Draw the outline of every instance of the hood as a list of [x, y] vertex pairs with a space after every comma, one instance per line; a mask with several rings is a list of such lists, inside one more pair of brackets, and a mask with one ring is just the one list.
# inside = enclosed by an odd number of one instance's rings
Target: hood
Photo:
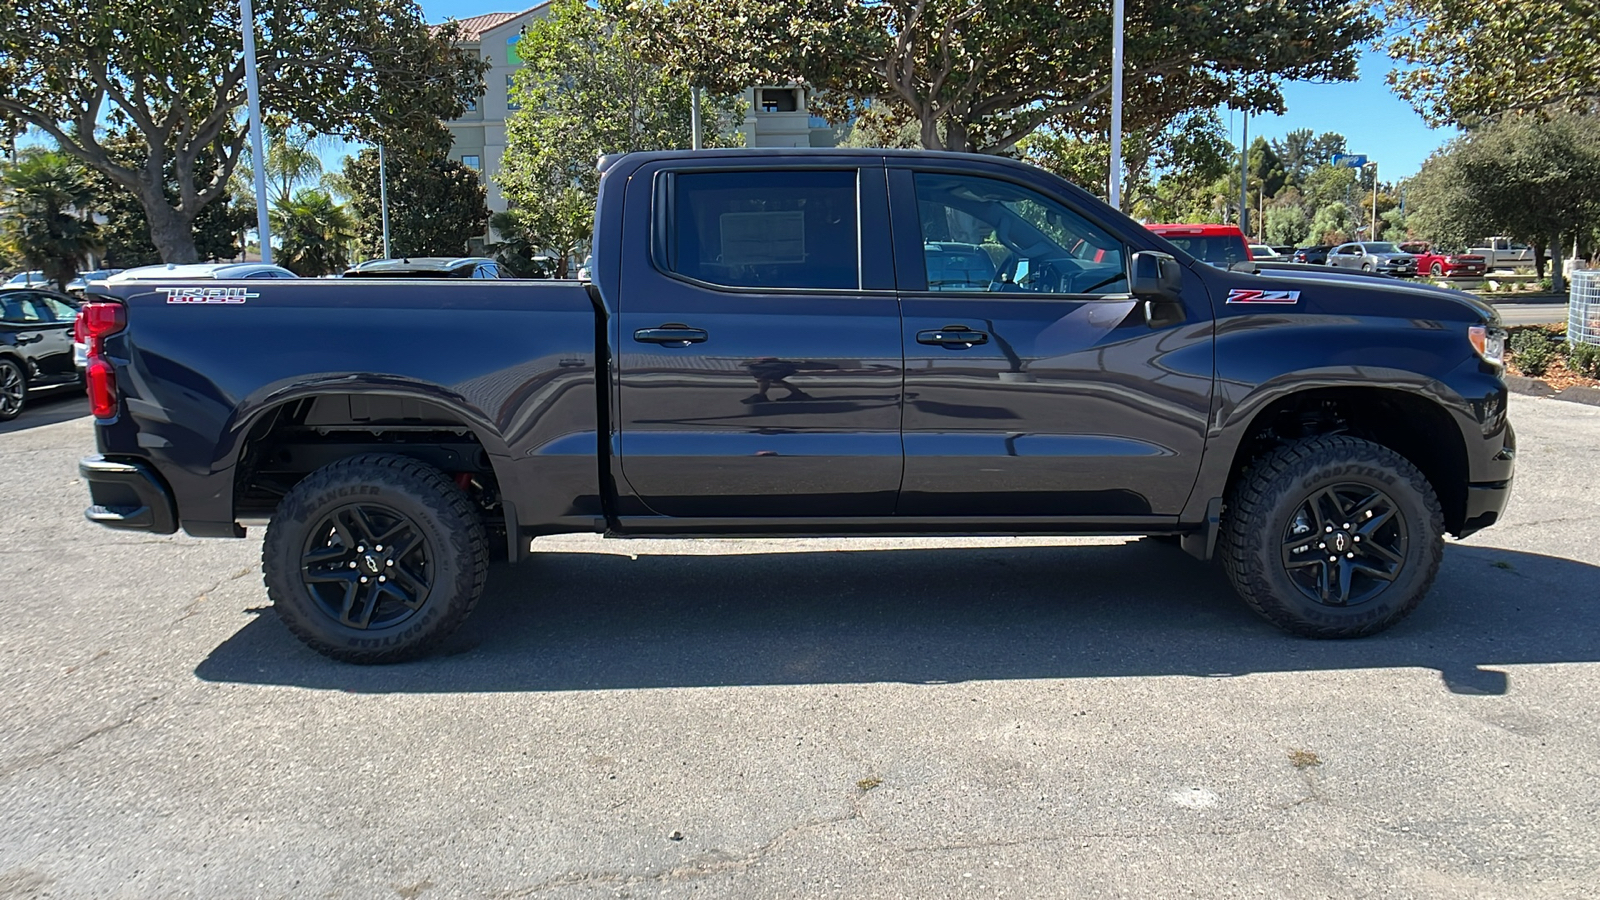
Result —
[[1347, 269], [1288, 263], [1268, 263], [1255, 266], [1254, 273], [1242, 263], [1239, 268], [1226, 271], [1226, 289], [1295, 290], [1325, 294], [1331, 291], [1347, 291], [1371, 298], [1448, 304], [1456, 313], [1449, 318], [1475, 318], [1494, 324], [1500, 323], [1496, 307], [1461, 291], [1396, 279], [1390, 276]]

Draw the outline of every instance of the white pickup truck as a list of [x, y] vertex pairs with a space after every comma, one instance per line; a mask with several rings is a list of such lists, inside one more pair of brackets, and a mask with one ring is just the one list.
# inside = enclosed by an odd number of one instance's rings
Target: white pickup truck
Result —
[[1532, 267], [1535, 261], [1532, 247], [1503, 236], [1496, 236], [1477, 242], [1469, 248], [1468, 253], [1472, 255], [1482, 255], [1485, 260], [1485, 271], [1491, 271], [1501, 268], [1521, 268]]

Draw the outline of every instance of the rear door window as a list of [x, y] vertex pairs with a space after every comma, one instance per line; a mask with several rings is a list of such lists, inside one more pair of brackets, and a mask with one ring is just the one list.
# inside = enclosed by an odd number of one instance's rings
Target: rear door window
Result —
[[785, 288], [855, 290], [860, 288], [857, 177], [855, 170], [758, 170], [742, 171], [669, 173], [666, 223], [656, 247], [662, 268], [695, 281], [723, 287], [754, 289]]

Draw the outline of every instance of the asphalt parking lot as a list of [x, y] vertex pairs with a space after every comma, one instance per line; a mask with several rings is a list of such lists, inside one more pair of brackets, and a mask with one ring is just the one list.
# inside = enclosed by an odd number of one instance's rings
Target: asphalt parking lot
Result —
[[93, 444], [81, 398], [44, 401], [0, 433], [0, 897], [1258, 897], [1593, 898], [1600, 872], [1600, 408], [1514, 395], [1511, 409], [1523, 446], [1508, 521], [1447, 549], [1439, 583], [1417, 614], [1378, 638], [1332, 643], [1287, 638], [1246, 611], [1214, 569], [1149, 540], [1072, 540], [540, 541], [532, 563], [494, 569], [485, 601], [443, 656], [407, 665], [366, 669], [332, 663], [302, 648], [267, 609], [258, 562], [261, 530], [238, 542], [114, 533], [87, 524], [74, 464]]

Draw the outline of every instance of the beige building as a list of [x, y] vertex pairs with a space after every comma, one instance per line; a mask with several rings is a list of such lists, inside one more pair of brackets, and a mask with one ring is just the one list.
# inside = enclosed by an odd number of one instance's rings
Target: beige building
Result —
[[496, 180], [506, 145], [506, 119], [515, 109], [511, 101], [511, 86], [522, 59], [515, 52], [525, 24], [546, 14], [550, 0], [546, 1], [520, 12], [489, 13], [461, 20], [462, 46], [473, 50], [491, 66], [485, 76], [486, 93], [470, 106], [460, 118], [445, 123], [452, 136], [451, 157], [478, 171], [486, 187], [490, 213], [507, 210], [507, 203]]
[[[515, 50], [525, 25], [547, 14], [549, 0], [519, 12], [489, 13], [461, 20], [462, 46], [473, 50], [491, 66], [485, 76], [486, 92], [459, 118], [445, 123], [452, 137], [451, 157], [478, 171], [486, 187], [490, 213], [507, 210], [507, 202], [495, 178], [499, 171], [506, 144], [506, 120], [516, 109], [511, 102], [511, 87], [522, 60]], [[788, 147], [833, 146], [838, 141], [838, 131], [807, 112], [806, 89], [796, 86], [763, 86], [745, 91], [746, 115], [741, 129], [746, 147]]]

